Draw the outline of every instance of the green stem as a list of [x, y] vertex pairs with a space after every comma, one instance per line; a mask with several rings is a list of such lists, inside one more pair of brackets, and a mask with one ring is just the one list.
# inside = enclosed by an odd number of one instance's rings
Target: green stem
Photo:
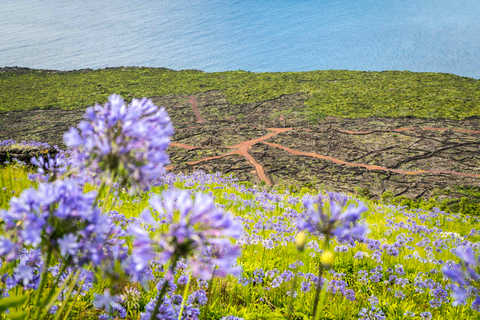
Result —
[[[323, 266], [321, 260], [319, 263], [318, 278], [316, 286], [316, 290], [315, 295], [313, 309], [313, 320], [317, 319], [317, 308], [319, 300], [319, 296], [322, 289], [322, 282]], [[324, 250], [327, 250], [329, 246], [329, 236], [326, 236], [325, 239], [324, 246]]]
[[110, 181], [108, 181], [106, 195], [104, 200], [103, 211], [104, 213], [108, 213], [108, 211], [112, 208], [108, 206], [109, 199], [111, 192], [113, 182], [115, 175], [113, 171], [112, 172], [110, 176]]
[[34, 305], [36, 310], [35, 313], [35, 318], [37, 319], [40, 314], [41, 309], [40, 305], [40, 301], [41, 295], [45, 286], [48, 273], [48, 267], [49, 267], [52, 256], [53, 251], [51, 247], [48, 248], [46, 260], [44, 264], [42, 272], [41, 281], [37, 290], [36, 294], [35, 303]]
[[[154, 320], [157, 318], [157, 314], [161, 304], [163, 300], [163, 298], [168, 288], [168, 281], [166, 278], [162, 287], [156, 302], [154, 309], [151, 314], [150, 320]], [[175, 255], [172, 258], [172, 263], [169, 269], [171, 269], [170, 270], [172, 274], [179, 259], [179, 256]]]
[[[70, 313], [72, 309], [75, 302], [76, 300], [77, 302], [78, 297], [80, 294], [82, 288], [86, 280], [86, 276], [83, 281], [80, 284], [78, 288], [78, 290], [75, 296], [66, 313], [64, 317], [63, 316], [63, 320], [67, 320]], [[79, 312], [80, 314], [80, 311]]]
[[178, 320], [181, 320], [183, 312], [185, 305], [185, 303], [187, 299], [188, 291], [191, 279], [191, 273], [190, 271], [187, 284], [185, 288], [183, 297], [180, 312], [178, 318]]
[[319, 267], [318, 278], [316, 286], [315, 299], [314, 298], [313, 313], [313, 318], [314, 320], [316, 319], [317, 307], [319, 301], [319, 297], [322, 287], [322, 283], [321, 279], [323, 271], [323, 267], [321, 263], [320, 263]]
[[63, 312], [70, 299], [70, 298], [75, 286], [76, 286], [78, 279], [80, 275], [80, 271], [77, 271], [76, 275], [68, 289], [66, 296], [62, 303], [62, 305], [58, 311], [54, 319], [54, 320], [58, 320]]
[[208, 290], [208, 294], [207, 301], [205, 309], [205, 319], [207, 319], [208, 315], [208, 313], [210, 302], [212, 298], [213, 292], [213, 281], [216, 269], [216, 265], [212, 273], [212, 277], [209, 282]]
[[55, 303], [56, 299], [65, 288], [67, 284], [70, 280], [73, 277], [74, 273], [70, 273], [60, 288], [58, 288], [54, 294], [49, 295], [46, 302], [47, 306], [43, 309], [45, 309], [42, 315], [39, 319], [43, 319], [48, 313], [48, 312]]
[[263, 269], [264, 265], [265, 257], [266, 253], [266, 249], [264, 245], [264, 247], [262, 256], [261, 265], [261, 269]]
[[[295, 275], [294, 280], [292, 284], [290, 299], [289, 304], [289, 312], [288, 319], [291, 319], [293, 312], [293, 300], [294, 290], [296, 289], [297, 285], [298, 275], [298, 271]], [[299, 251], [298, 254], [298, 260], [301, 261], [302, 256], [302, 252]]]
[[97, 192], [97, 194], [95, 200], [93, 202], [93, 207], [95, 207], [97, 205], [102, 193], [103, 193], [103, 191], [105, 187], [105, 182], [102, 181], [102, 182]]
[[58, 283], [62, 274], [64, 273], [68, 265], [69, 261], [69, 259], [67, 259], [62, 266], [61, 270], [60, 271], [54, 281], [51, 288], [47, 295], [47, 298], [45, 298], [43, 303], [41, 304], [43, 305], [36, 307], [38, 308], [37, 313], [38, 313], [37, 316], [40, 315], [41, 310], [48, 301], [50, 301], [51, 297], [54, 295], [55, 290], [58, 285]]

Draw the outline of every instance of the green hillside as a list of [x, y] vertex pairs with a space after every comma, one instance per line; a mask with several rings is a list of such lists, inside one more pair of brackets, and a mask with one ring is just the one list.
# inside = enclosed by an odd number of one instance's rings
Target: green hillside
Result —
[[262, 101], [297, 92], [302, 92], [308, 95], [304, 111], [306, 118], [313, 121], [326, 116], [332, 116], [353, 118], [364, 117], [408, 117], [461, 119], [480, 116], [480, 80], [448, 74], [403, 72], [397, 71], [369, 72], [334, 70], [305, 72], [257, 73], [238, 71], [207, 73], [196, 70], [175, 71], [162, 68], [127, 68], [69, 71], [64, 72], [15, 68], [0, 69], [0, 112], [19, 110], [44, 109], [57, 108], [71, 110], [85, 107], [96, 102], [104, 102], [110, 94], [117, 93], [127, 98], [161, 96], [198, 93], [213, 90], [221, 90], [231, 104], [238, 104]]

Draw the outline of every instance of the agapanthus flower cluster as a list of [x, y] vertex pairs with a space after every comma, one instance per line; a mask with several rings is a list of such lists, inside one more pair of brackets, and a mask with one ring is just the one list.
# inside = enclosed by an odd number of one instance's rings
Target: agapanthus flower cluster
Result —
[[299, 220], [298, 227], [301, 230], [306, 230], [314, 234], [321, 234], [330, 237], [336, 237], [340, 242], [345, 240], [364, 235], [367, 231], [367, 227], [362, 224], [358, 224], [362, 213], [368, 210], [366, 206], [361, 202], [356, 206], [351, 204], [342, 212], [344, 205], [344, 200], [340, 203], [336, 201], [334, 197], [329, 196], [329, 213], [325, 213], [324, 206], [323, 195], [314, 200], [310, 198], [303, 199], [303, 204], [306, 210], [304, 218]]
[[[470, 286], [480, 288], [480, 276], [479, 272], [480, 266], [480, 256], [476, 257], [474, 250], [469, 246], [455, 248], [455, 253], [461, 260], [461, 264], [449, 263], [445, 264], [442, 268], [442, 271], [445, 276], [457, 283], [452, 286], [452, 291], [451, 295], [454, 299], [453, 306], [465, 304], [467, 300], [473, 292], [467, 288]], [[480, 295], [476, 290], [477, 294], [473, 296], [474, 299], [471, 305], [472, 310], [480, 311]]]
[[[188, 296], [187, 301], [183, 309], [181, 318], [179, 318], [183, 299], [181, 295], [176, 294], [168, 295], [164, 298], [158, 311], [157, 312], [157, 317], [154, 319], [171, 319], [194, 320], [198, 320], [200, 315], [200, 307], [206, 303], [206, 299], [198, 300], [199, 295], [198, 292], [194, 292]], [[150, 320], [152, 312], [154, 312], [154, 301], [152, 300], [146, 305], [145, 312], [141, 313], [140, 320]]]
[[0, 242], [0, 255], [6, 256], [7, 260], [14, 260], [25, 246], [41, 249], [45, 252], [56, 252], [65, 259], [80, 265], [91, 262], [97, 264], [114, 252], [117, 257], [122, 251], [123, 244], [118, 238], [123, 231], [111, 222], [109, 218], [93, 205], [97, 192], [84, 193], [82, 188], [71, 178], [50, 183], [41, 183], [37, 189], [27, 189], [17, 198], [11, 198], [9, 210], [0, 210], [0, 218], [3, 222], [3, 230]]
[[144, 190], [150, 187], [152, 182], [159, 178], [165, 171], [164, 167], [169, 160], [166, 150], [170, 142], [170, 137], [174, 132], [171, 121], [164, 108], [157, 107], [151, 100], [144, 98], [140, 100], [135, 99], [127, 106], [121, 96], [113, 94], [109, 97], [109, 101], [103, 106], [98, 104], [87, 109], [85, 115], [86, 121], [82, 121], [78, 126], [80, 133], [73, 127], [64, 135], [65, 142], [68, 147], [76, 149], [72, 153], [73, 164], [81, 171], [92, 173], [96, 182], [113, 177], [120, 177], [123, 184], [128, 187], [132, 186], [132, 190], [139, 189]]
[[157, 195], [153, 196], [149, 202], [152, 210], [148, 209], [143, 212], [141, 216], [144, 223], [155, 230], [168, 230], [168, 233], [159, 233], [152, 239], [146, 230], [138, 226], [131, 226], [129, 230], [135, 236], [132, 259], [128, 268], [132, 274], [141, 274], [150, 260], [154, 259], [162, 263], [166, 263], [172, 259], [187, 258], [192, 274], [208, 280], [214, 275], [223, 276], [227, 274], [238, 274], [239, 269], [236, 265], [236, 258], [241, 254], [238, 246], [233, 244], [231, 239], [239, 238], [243, 231], [242, 223], [234, 219], [233, 215], [217, 208], [211, 196], [201, 193], [196, 193], [193, 199], [189, 192], [184, 190], [170, 190], [163, 193], [161, 197]]
[[38, 167], [36, 174], [30, 174], [28, 178], [41, 182], [51, 182], [61, 178], [61, 176], [67, 172], [68, 168], [68, 161], [66, 157], [64, 152], [60, 152], [52, 156], [49, 153], [45, 159], [43, 156], [37, 158], [33, 157], [31, 161], [32, 164]]

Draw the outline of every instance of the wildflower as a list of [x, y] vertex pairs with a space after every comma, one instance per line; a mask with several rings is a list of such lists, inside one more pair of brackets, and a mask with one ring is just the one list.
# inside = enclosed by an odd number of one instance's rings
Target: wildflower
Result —
[[[480, 259], [475, 256], [473, 249], [469, 246], [456, 248], [455, 253], [461, 260], [463, 266], [456, 264], [446, 264], [441, 268], [444, 275], [460, 285], [461, 286], [454, 286], [451, 295], [454, 299], [453, 305], [457, 305], [464, 304], [468, 296], [464, 287], [473, 284], [478, 284], [480, 277], [475, 270], [480, 265]], [[477, 293], [474, 300], [471, 305], [472, 309], [477, 310], [480, 299], [480, 295]]]
[[[70, 258], [70, 262], [81, 265], [92, 262], [97, 265], [103, 260], [109, 257], [117, 256], [118, 258], [124, 254], [123, 242], [116, 236], [122, 234], [121, 230], [116, 226], [94, 206], [95, 192], [83, 193], [83, 189], [72, 179], [56, 180], [51, 183], [41, 183], [37, 189], [28, 189], [22, 192], [19, 198], [11, 198], [9, 210], [0, 210], [0, 217], [4, 222], [4, 238], [0, 240], [0, 253], [6, 254], [9, 259], [14, 258], [22, 246], [27, 245], [37, 248], [41, 248], [45, 252], [59, 252], [65, 259]], [[9, 239], [15, 239], [14, 245]]]
[[60, 178], [63, 174], [67, 172], [68, 165], [66, 157], [64, 152], [59, 152], [53, 157], [48, 154], [45, 160], [43, 156], [37, 157], [39, 158], [34, 157], [30, 160], [32, 164], [38, 167], [37, 174], [30, 174], [28, 179], [44, 182], [51, 182]]
[[318, 232], [329, 237], [335, 236], [341, 241], [349, 239], [355, 236], [361, 236], [365, 234], [367, 230], [365, 225], [358, 225], [357, 223], [362, 213], [368, 210], [361, 202], [358, 206], [351, 205], [342, 213], [342, 206], [335, 202], [333, 197], [330, 198], [330, 214], [328, 215], [323, 212], [323, 202], [321, 196], [316, 200], [319, 204], [316, 210], [313, 201], [308, 198], [303, 201], [303, 203], [306, 209], [306, 216], [307, 218], [298, 222], [299, 229], [311, 232]]
[[413, 317], [411, 318], [415, 317], [415, 313], [411, 311], [407, 310], [406, 312], [405, 310], [404, 316]]
[[304, 281], [302, 282], [300, 287], [302, 292], [305, 293], [310, 291], [311, 284], [312, 283], [308, 281]]
[[401, 300], [405, 299], [405, 295], [402, 291], [398, 290], [396, 290], [394, 295], [395, 297], [400, 299]]
[[189, 295], [187, 302], [189, 304], [196, 304], [202, 306], [206, 304], [208, 299], [207, 298], [206, 292], [203, 290], [198, 290]]
[[432, 314], [428, 311], [426, 311], [419, 314], [419, 315], [422, 320], [431, 320], [432, 318]]
[[[218, 276], [224, 276], [228, 274], [238, 274], [239, 270], [235, 265], [236, 258], [240, 255], [240, 248], [232, 244], [230, 238], [239, 238], [243, 231], [241, 223], [233, 219], [232, 215], [217, 208], [210, 196], [200, 193], [195, 194], [193, 201], [188, 191], [167, 191], [162, 194], [162, 198], [157, 195], [153, 196], [149, 202], [151, 206], [159, 215], [158, 220], [153, 217], [151, 211], [147, 210], [142, 213], [142, 220], [159, 230], [164, 221], [170, 225], [168, 235], [160, 235], [159, 242], [153, 242], [146, 231], [136, 227], [129, 228], [135, 236], [138, 242], [134, 244], [134, 252], [131, 256], [135, 256], [137, 251], [142, 258], [135, 260], [129, 270], [137, 273], [142, 270], [147, 264], [146, 260], [156, 257], [161, 263], [165, 263], [171, 258], [187, 258], [193, 274], [205, 279], [210, 279], [214, 273]], [[153, 246], [158, 248], [159, 254], [154, 253]], [[178, 219], [174, 219], [175, 212], [179, 212]]]
[[363, 256], [368, 256], [368, 254], [367, 253], [362, 251], [359, 251], [355, 254], [354, 259], [362, 259], [365, 257]]
[[350, 289], [348, 289], [346, 290], [344, 295], [346, 299], [350, 301], [354, 301], [355, 299], [355, 294], [354, 290]]
[[94, 299], [93, 303], [95, 308], [100, 309], [104, 309], [110, 314], [118, 314], [119, 318], [124, 318], [126, 315], [126, 310], [120, 305], [119, 301], [121, 301], [120, 296], [111, 296], [109, 289], [105, 289], [104, 294], [94, 294]]
[[377, 297], [373, 295], [369, 297], [368, 300], [369, 301], [371, 306], [374, 307], [378, 304], [379, 301]]
[[382, 310], [377, 309], [377, 308], [373, 306], [369, 308], [362, 308], [359, 314], [359, 320], [382, 320], [386, 319], [386, 318]]
[[108, 180], [111, 184], [111, 176], [120, 177], [123, 185], [136, 187], [145, 190], [165, 171], [164, 166], [168, 161], [166, 150], [170, 142], [170, 138], [173, 134], [173, 126], [164, 108], [160, 109], [149, 100], [145, 98], [140, 100], [135, 99], [127, 106], [120, 95], [111, 95], [108, 102], [103, 106], [97, 104], [93, 107], [88, 108], [84, 116], [87, 121], [82, 121], [78, 126], [80, 133], [72, 127], [64, 136], [65, 144], [71, 148], [76, 148], [72, 153], [72, 159], [75, 166], [82, 172], [90, 172], [96, 182]]

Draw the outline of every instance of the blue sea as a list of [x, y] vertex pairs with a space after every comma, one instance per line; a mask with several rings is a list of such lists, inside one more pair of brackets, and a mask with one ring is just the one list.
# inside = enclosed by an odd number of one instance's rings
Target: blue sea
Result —
[[256, 72], [297, 71], [336, 69], [373, 71], [402, 70], [451, 73], [480, 79], [480, 0], [241, 0], [76, 0], [0, 0], [0, 67], [11, 66], [64, 70], [126, 66], [164, 67], [174, 69], [197, 69], [209, 72], [232, 70], [243, 70]]

